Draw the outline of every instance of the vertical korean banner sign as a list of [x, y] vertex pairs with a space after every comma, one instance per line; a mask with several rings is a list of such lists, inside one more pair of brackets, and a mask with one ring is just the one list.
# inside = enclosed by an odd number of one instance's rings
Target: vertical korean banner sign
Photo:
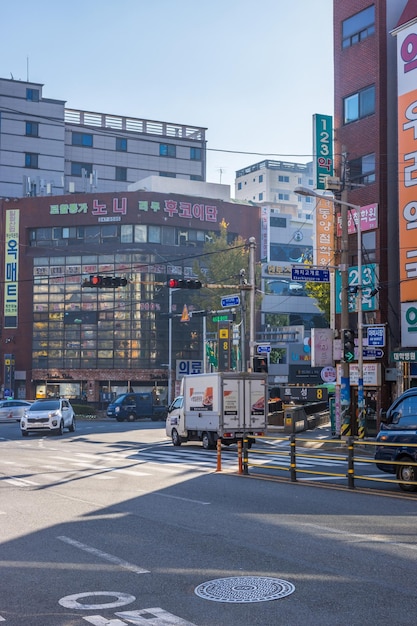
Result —
[[18, 274], [19, 252], [19, 210], [16, 209], [6, 210], [5, 247], [5, 274], [4, 297], [4, 328], [17, 328], [18, 302]]
[[399, 170], [398, 174], [399, 196], [399, 248], [400, 270], [400, 295], [402, 314], [401, 332], [402, 336], [402, 346], [408, 346], [417, 345], [417, 333], [412, 331], [417, 330], [417, 303], [416, 299], [417, 289], [417, 23], [399, 29], [396, 33], [397, 37], [398, 102], [398, 156]]
[[325, 190], [325, 180], [327, 176], [333, 176], [334, 167], [333, 156], [333, 130], [332, 117], [327, 115], [315, 114], [313, 117], [313, 174], [316, 189]]

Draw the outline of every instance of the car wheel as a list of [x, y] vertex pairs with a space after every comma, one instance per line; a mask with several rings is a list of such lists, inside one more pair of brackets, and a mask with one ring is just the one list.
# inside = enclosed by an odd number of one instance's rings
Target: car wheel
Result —
[[71, 423], [69, 427], [69, 431], [71, 432], [75, 432], [76, 428], [76, 424], [75, 419], [73, 416]]
[[58, 436], [63, 435], [64, 430], [63, 421], [61, 420], [59, 424], [58, 428], [55, 429], [55, 434]]
[[135, 417], [136, 418], [135, 414], [131, 413], [130, 413], [127, 418], [129, 422], [131, 422], [135, 421]]
[[119, 422], [123, 422], [124, 420], [125, 419], [121, 417], [117, 417], [116, 420]]
[[24, 430], [21, 431], [23, 437], [27, 437], [29, 435], [28, 431]]
[[181, 439], [176, 429], [173, 429], [171, 434], [173, 446], [180, 446], [181, 444]]
[[412, 465], [400, 465], [397, 470], [397, 479], [403, 481], [407, 481], [403, 483], [399, 483], [400, 488], [404, 491], [413, 492], [417, 490], [417, 485], [409, 484], [405, 484], [408, 482], [417, 482], [417, 477], [416, 472], [417, 468]]
[[214, 449], [215, 445], [212, 434], [210, 433], [204, 432], [202, 435], [202, 445], [205, 450]]

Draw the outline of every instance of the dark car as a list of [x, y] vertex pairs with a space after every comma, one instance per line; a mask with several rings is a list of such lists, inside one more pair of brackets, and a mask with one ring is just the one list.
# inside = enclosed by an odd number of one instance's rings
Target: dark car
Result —
[[381, 411], [381, 424], [380, 431], [377, 436], [377, 445], [375, 455], [376, 465], [382, 471], [395, 475], [400, 482], [398, 486], [405, 491], [417, 491], [417, 388], [412, 388], [406, 391], [395, 400], [387, 411]]

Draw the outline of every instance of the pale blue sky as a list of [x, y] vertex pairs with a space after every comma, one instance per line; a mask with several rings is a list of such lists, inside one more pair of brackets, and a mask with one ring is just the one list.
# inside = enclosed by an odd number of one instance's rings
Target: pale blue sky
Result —
[[207, 127], [208, 155], [207, 181], [229, 183], [233, 187], [236, 170], [266, 158], [303, 162], [311, 161], [312, 145], [312, 117], [314, 113], [333, 114], [333, 63], [332, 0], [144, 0], [10, 0], [1, 4], [0, 77], [27, 80], [44, 84], [43, 97], [66, 100], [67, 107]]

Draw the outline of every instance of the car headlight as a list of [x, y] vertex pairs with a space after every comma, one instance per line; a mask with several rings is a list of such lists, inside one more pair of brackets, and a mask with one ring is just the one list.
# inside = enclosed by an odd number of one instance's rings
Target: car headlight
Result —
[[120, 407], [118, 406], [116, 407], [115, 408], [115, 413], [116, 413], [120, 412]]

